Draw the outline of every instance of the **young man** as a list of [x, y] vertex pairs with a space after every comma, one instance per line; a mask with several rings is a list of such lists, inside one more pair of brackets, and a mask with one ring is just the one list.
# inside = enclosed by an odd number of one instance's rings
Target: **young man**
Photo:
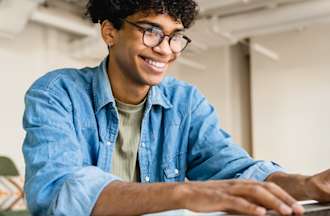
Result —
[[[137, 215], [145, 213], [184, 208], [196, 211], [231, 211], [254, 215], [264, 215], [266, 208], [274, 209], [282, 214], [302, 213], [303, 209], [295, 199], [316, 199], [322, 201], [330, 201], [330, 170], [314, 176], [308, 176], [286, 174], [276, 163], [252, 160], [239, 146], [233, 145], [229, 135], [220, 129], [214, 109], [195, 87], [170, 77], [164, 78], [168, 67], [175, 61], [190, 42], [189, 38], [184, 35], [184, 30], [190, 26], [196, 15], [197, 4], [192, 0], [132, 0], [126, 1], [104, 0], [90, 0], [88, 6], [89, 14], [93, 21], [101, 23], [101, 34], [110, 51], [108, 56], [98, 67], [79, 69], [63, 69], [49, 73], [33, 84], [26, 94], [26, 108], [24, 116], [24, 127], [27, 132], [23, 148], [26, 164], [26, 181], [25, 188], [29, 209], [33, 215]], [[185, 182], [185, 177], [191, 181]]]

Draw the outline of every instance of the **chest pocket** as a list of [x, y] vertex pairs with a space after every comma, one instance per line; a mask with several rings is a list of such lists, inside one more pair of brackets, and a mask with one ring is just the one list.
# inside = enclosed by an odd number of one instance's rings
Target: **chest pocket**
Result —
[[183, 181], [185, 180], [186, 166], [186, 162], [185, 158], [186, 153], [182, 153], [178, 154], [174, 157], [170, 158], [167, 160], [163, 162], [162, 166], [163, 176], [164, 182], [174, 182]]

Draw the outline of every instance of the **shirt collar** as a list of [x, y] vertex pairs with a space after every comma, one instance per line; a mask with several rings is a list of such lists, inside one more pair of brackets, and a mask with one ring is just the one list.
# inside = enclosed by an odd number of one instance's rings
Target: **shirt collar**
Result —
[[[94, 76], [93, 81], [93, 90], [94, 104], [96, 112], [98, 112], [101, 108], [110, 103], [114, 106], [115, 104], [115, 99], [113, 95], [110, 81], [107, 73], [108, 55], [95, 70], [97, 70]], [[172, 105], [166, 96], [161, 88], [157, 85], [152, 87], [151, 88], [148, 94], [147, 105], [148, 106], [159, 105], [165, 108], [166, 109], [172, 108]]]
[[155, 85], [157, 86], [152, 86], [149, 92], [148, 97], [149, 102], [150, 100], [151, 105], [159, 105], [165, 108], [166, 109], [172, 108], [173, 106], [164, 93], [164, 92], [160, 87], [159, 85]]

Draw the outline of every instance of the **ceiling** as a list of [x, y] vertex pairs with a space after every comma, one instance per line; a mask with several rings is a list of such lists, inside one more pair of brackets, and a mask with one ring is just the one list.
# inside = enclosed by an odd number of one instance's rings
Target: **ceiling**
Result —
[[[210, 48], [219, 47], [243, 42], [248, 38], [260, 35], [276, 33], [289, 30], [305, 28], [316, 23], [325, 22], [330, 23], [330, 0], [197, 0], [200, 7], [200, 14], [195, 24], [187, 33], [194, 41], [187, 51], [188, 56]], [[15, 35], [23, 30], [29, 20], [45, 25], [63, 30], [77, 36], [72, 43], [74, 47], [79, 47], [79, 55], [89, 58], [94, 57], [97, 50], [101, 50], [105, 47], [99, 40], [97, 27], [88, 21], [85, 15], [87, 0], [0, 0], [0, 36], [4, 35], [7, 36]], [[81, 54], [81, 47], [85, 47], [85, 54]], [[105, 55], [99, 51], [99, 56]], [[89, 56], [91, 52], [94, 56]]]
[[[302, 2], [307, 0], [195, 0], [198, 2], [200, 9], [203, 14], [213, 13], [224, 14], [222, 15], [233, 13], [241, 12], [245, 10], [249, 10], [257, 8], [269, 7], [273, 7], [279, 5]], [[87, 0], [45, 0], [44, 4], [60, 6], [61, 5], [65, 7], [64, 9], [68, 7], [73, 7], [77, 10], [83, 11], [87, 3]]]
[[214, 47], [229, 44], [234, 44], [247, 38], [262, 35], [276, 33], [297, 29], [301, 29], [320, 22], [330, 22], [330, 0], [240, 0], [199, 0], [204, 3], [202, 5], [201, 15], [194, 26], [188, 30], [194, 40], [204, 45], [204, 48]]
[[[258, 9], [263, 9], [269, 7], [274, 7], [286, 4], [290, 4], [305, 1], [307, 0], [196, 0], [198, 3], [200, 8], [201, 16], [213, 15], [216, 14], [220, 16], [226, 16], [240, 13]], [[44, 5], [51, 7], [55, 7], [72, 12], [80, 14], [84, 14], [86, 5], [88, 0], [45, 0]]]
[[[302, 28], [319, 22], [330, 21], [330, 0], [197, 0], [200, 8], [200, 14], [194, 26], [186, 32], [192, 38], [193, 42], [185, 54], [188, 59], [190, 55], [193, 55], [207, 49], [239, 43], [244, 43], [245, 39], [255, 36]], [[75, 14], [86, 19], [84, 15], [87, 0], [46, 0], [45, 5], [52, 8], [59, 8]], [[273, 59], [277, 58], [276, 54], [260, 45], [254, 45], [255, 49]], [[78, 42], [79, 47], [85, 47], [88, 54], [90, 50], [91, 39], [85, 39]], [[100, 47], [93, 46], [95, 52]], [[81, 49], [77, 53], [82, 56]], [[193, 63], [188, 61], [186, 63], [191, 65]], [[102, 45], [102, 43], [97, 44]]]
[[[245, 29], [250, 28], [260, 28], [261, 26], [267, 26], [267, 20], [263, 20], [263, 18], [268, 18], [276, 23], [275, 19], [283, 20], [279, 25], [286, 23], [292, 19], [296, 21], [300, 19], [311, 19], [319, 14], [330, 13], [330, 0], [197, 0], [200, 7], [200, 14], [195, 25], [189, 32], [192, 38], [197, 42], [196, 45], [201, 44], [206, 44], [206, 46], [212, 46], [221, 45], [224, 43], [228, 44], [228, 40], [232, 40], [232, 44], [250, 36], [254, 36], [261, 33], [261, 31], [257, 32], [250, 32]], [[86, 20], [86, 16], [85, 15], [87, 0], [45, 0], [43, 6], [50, 9], [56, 9], [62, 12], [79, 17]], [[304, 17], [305, 9], [308, 5], [310, 8], [311, 18], [306, 13], [306, 18]], [[300, 15], [298, 17], [291, 17], [287, 15], [291, 13]], [[325, 11], [318, 11], [316, 7], [324, 7]], [[300, 11], [295, 8], [301, 8]], [[241, 27], [235, 27], [234, 24]], [[261, 19], [258, 22], [257, 18]], [[302, 23], [296, 23], [300, 25]], [[294, 24], [292, 27], [296, 27]], [[237, 37], [233, 39], [235, 35]], [[267, 31], [262, 32], [267, 33]]]

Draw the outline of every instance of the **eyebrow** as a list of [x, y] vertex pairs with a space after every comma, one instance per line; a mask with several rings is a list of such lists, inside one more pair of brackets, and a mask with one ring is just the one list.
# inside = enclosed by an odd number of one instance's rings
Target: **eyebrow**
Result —
[[[150, 25], [154, 27], [156, 27], [162, 30], [163, 32], [164, 30], [160, 24], [145, 20], [139, 20], [141, 21], [137, 21], [136, 23], [141, 24], [146, 24]], [[173, 30], [170, 34], [176, 33], [178, 32], [182, 32], [186, 29], [182, 28], [177, 28]]]

